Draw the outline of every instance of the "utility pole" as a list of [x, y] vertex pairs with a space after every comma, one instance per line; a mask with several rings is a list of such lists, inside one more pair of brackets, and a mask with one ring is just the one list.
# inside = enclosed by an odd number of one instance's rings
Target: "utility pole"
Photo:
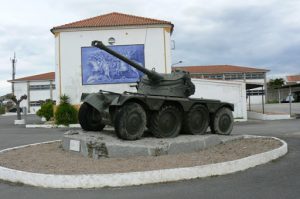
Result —
[[14, 95], [15, 94], [14, 91], [14, 87], [15, 73], [17, 59], [16, 61], [16, 55], [14, 51], [14, 57], [10, 59], [12, 63], [12, 94]]

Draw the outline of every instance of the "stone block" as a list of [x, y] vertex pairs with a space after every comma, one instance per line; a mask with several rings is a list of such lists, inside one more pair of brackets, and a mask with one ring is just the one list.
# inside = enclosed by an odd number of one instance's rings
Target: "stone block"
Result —
[[[119, 139], [111, 129], [106, 129], [101, 132], [88, 132], [80, 130], [70, 130], [64, 134], [63, 139], [63, 148], [66, 150], [70, 150], [70, 140], [75, 140], [80, 141], [80, 149], [79, 153], [86, 157], [97, 159], [102, 158], [117, 158], [121, 157], [144, 156], [158, 156], [162, 155], [184, 153], [195, 152], [206, 148], [212, 146], [214, 146], [223, 142], [225, 138], [223, 136], [215, 135], [181, 135], [175, 138], [167, 138], [161, 139], [150, 137], [145, 137], [139, 140], [132, 141], [128, 141]], [[225, 136], [232, 139], [239, 136]]]
[[204, 148], [206, 148], [217, 145], [223, 142], [221, 140], [219, 137], [219, 135], [205, 135], [204, 142], [205, 140], [205, 144]]
[[168, 154], [172, 154], [185, 153], [198, 151], [204, 148], [205, 146], [205, 144], [204, 140], [196, 140], [192, 141], [188, 140], [190, 141], [186, 141], [176, 142], [170, 143], [170, 148], [169, 146]]

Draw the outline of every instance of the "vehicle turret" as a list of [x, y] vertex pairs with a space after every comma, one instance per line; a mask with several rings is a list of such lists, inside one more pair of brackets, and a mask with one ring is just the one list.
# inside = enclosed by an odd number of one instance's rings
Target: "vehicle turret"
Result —
[[169, 74], [160, 74], [153, 70], [149, 70], [133, 61], [120, 54], [106, 46], [100, 41], [92, 41], [92, 46], [93, 46], [105, 51], [115, 57], [121, 60], [145, 74], [138, 83], [137, 89], [138, 93], [148, 95], [162, 95], [176, 97], [188, 97], [195, 93], [195, 87], [191, 80], [189, 73], [184, 71], [175, 71]]

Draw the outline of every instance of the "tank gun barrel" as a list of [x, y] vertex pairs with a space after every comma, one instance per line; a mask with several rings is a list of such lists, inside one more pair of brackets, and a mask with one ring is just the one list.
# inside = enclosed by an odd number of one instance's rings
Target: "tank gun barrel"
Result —
[[163, 77], [158, 73], [154, 71], [149, 70], [133, 61], [120, 54], [104, 45], [101, 41], [94, 40], [91, 45], [107, 52], [108, 53], [130, 65], [140, 71], [144, 73], [148, 76], [148, 78], [154, 81], [159, 81], [163, 79]]

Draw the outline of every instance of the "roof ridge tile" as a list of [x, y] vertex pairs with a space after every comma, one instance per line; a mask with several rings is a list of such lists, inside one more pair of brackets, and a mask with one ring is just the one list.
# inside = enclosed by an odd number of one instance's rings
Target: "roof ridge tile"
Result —
[[174, 26], [171, 22], [168, 21], [150, 18], [127, 14], [116, 12], [113, 12], [89, 18], [73, 22], [64, 24], [59, 26], [56, 26], [51, 29], [51, 32], [54, 32], [55, 30], [66, 29], [82, 28], [101, 27], [107, 27], [119, 26], [146, 25], [152, 25], [157, 24], [164, 25], [162, 24], [171, 25], [172, 30]]

